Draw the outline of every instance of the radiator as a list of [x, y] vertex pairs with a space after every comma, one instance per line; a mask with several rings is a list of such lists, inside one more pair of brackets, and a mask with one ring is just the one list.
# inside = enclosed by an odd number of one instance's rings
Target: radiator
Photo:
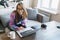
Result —
[[45, 15], [43, 17], [43, 24], [45, 22], [49, 22], [50, 17]]
[[45, 22], [49, 22], [50, 20], [50, 16], [48, 16], [44, 14], [39, 13], [39, 15], [43, 16], [42, 22], [44, 23]]

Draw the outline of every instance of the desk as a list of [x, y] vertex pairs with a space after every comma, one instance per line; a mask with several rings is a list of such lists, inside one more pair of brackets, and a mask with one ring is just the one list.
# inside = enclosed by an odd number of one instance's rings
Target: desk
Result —
[[51, 21], [53, 22], [44, 23], [48, 26], [47, 27], [46, 29], [41, 29], [34, 34], [28, 36], [23, 38], [20, 38], [16, 33], [16, 39], [14, 40], [60, 40], [60, 29], [59, 29], [55, 26], [60, 26], [60, 23], [59, 23], [55, 21]]

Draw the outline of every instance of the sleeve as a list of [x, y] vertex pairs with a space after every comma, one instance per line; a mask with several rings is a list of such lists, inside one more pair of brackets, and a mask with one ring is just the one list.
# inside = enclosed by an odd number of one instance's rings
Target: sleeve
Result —
[[10, 21], [9, 25], [11, 29], [16, 30], [18, 30], [18, 25], [17, 27], [14, 23], [14, 19], [15, 17], [14, 13], [11, 13], [10, 17]]
[[26, 23], [27, 19], [24, 19], [21, 24], [24, 26], [26, 26]]

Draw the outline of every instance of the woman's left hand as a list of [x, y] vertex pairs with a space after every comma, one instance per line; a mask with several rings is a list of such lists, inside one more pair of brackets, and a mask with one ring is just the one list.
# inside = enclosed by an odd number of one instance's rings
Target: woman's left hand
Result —
[[23, 30], [25, 28], [21, 26], [21, 27], [18, 28], [21, 30]]

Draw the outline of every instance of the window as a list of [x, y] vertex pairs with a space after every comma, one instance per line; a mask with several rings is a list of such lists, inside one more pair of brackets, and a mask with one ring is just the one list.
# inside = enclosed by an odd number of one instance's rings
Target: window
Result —
[[37, 7], [37, 8], [41, 8], [53, 11], [57, 11], [57, 7], [58, 7], [59, 0], [38, 0]]

